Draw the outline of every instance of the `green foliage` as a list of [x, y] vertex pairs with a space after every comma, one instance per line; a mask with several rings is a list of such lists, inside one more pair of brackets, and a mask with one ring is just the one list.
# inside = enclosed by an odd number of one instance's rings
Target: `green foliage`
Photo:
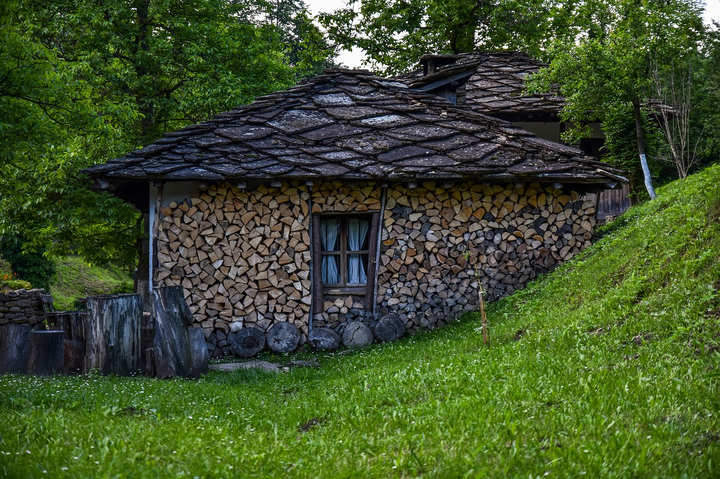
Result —
[[457, 53], [493, 49], [516, 49], [532, 54], [540, 54], [544, 37], [551, 35], [553, 30], [550, 11], [543, 0], [508, 0], [499, 2], [451, 0], [350, 0], [346, 7], [329, 14], [320, 14], [320, 21], [326, 28], [331, 39], [347, 50], [356, 47], [365, 50], [370, 65], [388, 74], [402, 73], [416, 66], [421, 55], [429, 53]]
[[49, 290], [50, 282], [55, 272], [54, 263], [46, 258], [41, 251], [29, 251], [25, 249], [26, 243], [21, 237], [5, 237], [0, 240], [0, 250], [2, 257], [11, 264], [12, 272], [18, 276], [12, 279], [19, 279], [28, 282], [34, 287]]
[[[296, 47], [297, 66], [289, 66], [280, 30], [271, 24], [254, 25], [252, 2], [228, 2], [224, 0], [118, 0], [99, 2], [88, 0], [10, 1], [0, 6], [0, 35], [4, 38], [0, 56], [0, 235], [24, 235], [32, 248], [46, 247], [48, 255], [61, 256], [76, 252], [95, 264], [135, 264], [136, 244], [144, 231], [137, 211], [117, 198], [92, 191], [79, 170], [149, 143], [166, 133], [249, 101], [260, 95], [291, 85], [301, 75], [309, 73], [326, 59], [321, 52], [303, 44]], [[312, 27], [298, 16], [304, 33]]]
[[[574, 122], [575, 128], [564, 134], [564, 139], [572, 142], [587, 135], [587, 124], [596, 121], [603, 122], [603, 128], [610, 136], [626, 132], [627, 115], [633, 118], [633, 110], [645, 107], [654, 97], [652, 82], [653, 65], [670, 65], [672, 61], [698, 54], [704, 32], [700, 4], [694, 0], [609, 0], [568, 5], [572, 17], [577, 18], [573, 26], [557, 39], [550, 50], [551, 66], [530, 80], [530, 91], [550, 92], [554, 85], [559, 85], [560, 92], [568, 101], [561, 114], [562, 120]], [[617, 137], [608, 139], [616, 159], [620, 158], [619, 145], [627, 140]], [[634, 121], [642, 133], [648, 135], [648, 126], [641, 113]], [[645, 153], [641, 137], [635, 140], [637, 154]], [[633, 167], [627, 173], [634, 174]]]
[[122, 269], [116, 266], [101, 267], [87, 264], [79, 256], [69, 256], [55, 263], [56, 273], [50, 287], [56, 309], [61, 310], [72, 310], [77, 309], [77, 301], [82, 298], [101, 295], [133, 293], [133, 282], [130, 272], [126, 269]]
[[[604, 237], [587, 252], [513, 296], [489, 306], [491, 347], [483, 347], [479, 315], [472, 314], [438, 331], [419, 334], [348, 355], [318, 354], [322, 367], [299, 369], [277, 374], [252, 371], [208, 374], [198, 381], [88, 376], [64, 377], [0, 376], [0, 475], [11, 477], [179, 476], [228, 477], [544, 477], [715, 477], [720, 457], [720, 374], [720, 166], [662, 188], [657, 199], [634, 208], [603, 231]], [[267, 355], [265, 359], [285, 363], [289, 357]]]

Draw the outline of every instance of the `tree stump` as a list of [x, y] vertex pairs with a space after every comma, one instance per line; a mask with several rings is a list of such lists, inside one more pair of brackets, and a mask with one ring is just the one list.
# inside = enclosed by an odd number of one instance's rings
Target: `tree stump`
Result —
[[153, 288], [154, 302], [155, 334], [154, 349], [154, 371], [157, 378], [187, 377], [192, 374], [191, 354], [188, 329], [192, 325], [193, 317], [185, 300], [183, 290], [181, 286]]
[[398, 315], [391, 314], [382, 318], [375, 327], [374, 335], [377, 340], [381, 342], [389, 342], [394, 341], [403, 336], [406, 330], [405, 324]]
[[195, 378], [199, 378], [203, 373], [207, 372], [209, 357], [205, 340], [204, 332], [203, 328], [190, 327], [188, 329], [191, 357], [191, 364], [192, 376]]
[[64, 340], [65, 332], [61, 330], [45, 331], [30, 331], [29, 352], [27, 370], [29, 374], [40, 375], [46, 375], [59, 374], [63, 373], [64, 367]]
[[82, 373], [84, 358], [85, 358], [86, 346], [85, 340], [77, 339], [64, 339], [64, 350], [63, 354], [64, 358], [64, 365], [63, 372], [67, 375]]
[[237, 356], [245, 358], [253, 357], [264, 349], [266, 342], [265, 333], [258, 328], [254, 327], [248, 327], [237, 332], [231, 346], [231, 351]]
[[10, 324], [0, 327], [0, 374], [25, 374], [27, 372], [31, 326], [27, 324]]
[[358, 321], [348, 323], [343, 332], [342, 337], [343, 344], [347, 347], [354, 348], [363, 348], [369, 346], [373, 340], [373, 335], [370, 329], [364, 324]]
[[97, 369], [104, 374], [114, 374], [124, 376], [135, 374], [140, 370], [141, 360], [141, 342], [140, 337], [141, 331], [142, 305], [140, 295], [136, 294], [119, 295], [92, 297], [87, 298], [87, 314], [85, 318], [84, 330], [86, 342], [86, 352], [83, 367], [84, 374]]
[[300, 339], [300, 333], [298, 329], [294, 324], [286, 322], [278, 322], [269, 329], [267, 336], [268, 347], [274, 352], [279, 353], [286, 353], [294, 351], [298, 346]]
[[309, 334], [308, 340], [313, 348], [324, 350], [334, 350], [338, 348], [340, 344], [340, 338], [334, 331], [328, 328], [316, 327], [315, 326]]

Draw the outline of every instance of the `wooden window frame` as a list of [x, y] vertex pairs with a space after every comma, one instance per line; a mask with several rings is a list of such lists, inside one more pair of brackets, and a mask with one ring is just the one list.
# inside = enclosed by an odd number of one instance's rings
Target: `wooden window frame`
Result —
[[[329, 214], [314, 214], [312, 218], [313, 292], [314, 312], [322, 312], [324, 295], [350, 295], [365, 296], [366, 308], [371, 308], [374, 294], [378, 233], [380, 218], [380, 212], [357, 212], [359, 213]], [[325, 285], [322, 281], [322, 256], [329, 253], [323, 251], [320, 235], [320, 221], [326, 219], [342, 219], [339, 235], [340, 249], [337, 254], [340, 258], [340, 275], [342, 283], [346, 281], [347, 273], [347, 261], [350, 254], [367, 254], [368, 258], [366, 274], [367, 280], [366, 284], [348, 285], [343, 283], [339, 284]], [[348, 252], [347, 247], [347, 219], [358, 218], [368, 219], [370, 223], [368, 231], [368, 249]]]

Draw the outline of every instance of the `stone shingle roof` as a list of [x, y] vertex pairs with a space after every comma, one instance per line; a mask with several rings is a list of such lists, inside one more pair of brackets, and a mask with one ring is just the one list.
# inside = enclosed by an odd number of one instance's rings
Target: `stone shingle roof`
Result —
[[557, 114], [564, 105], [564, 98], [554, 94], [541, 95], [523, 93], [527, 76], [537, 72], [547, 65], [519, 52], [487, 52], [483, 53], [470, 53], [454, 56], [455, 62], [442, 67], [437, 71], [424, 77], [422, 68], [398, 78], [412, 88], [418, 88], [437, 81], [443, 77], [450, 77], [454, 71], [475, 66], [475, 71], [463, 87], [465, 94], [463, 99], [458, 102], [471, 109], [486, 114], [516, 121], [541, 117], [557, 119]]
[[259, 98], [253, 103], [221, 114], [205, 122], [173, 132], [144, 148], [85, 170], [90, 177], [109, 182], [165, 181], [184, 180], [355, 179], [473, 178], [487, 180], [517, 180], [528, 179], [574, 183], [606, 183], [616, 179], [617, 171], [576, 149], [541, 139], [505, 121], [458, 108], [432, 94], [408, 89], [404, 84], [375, 76], [364, 70], [338, 70], [308, 80], [292, 88]]

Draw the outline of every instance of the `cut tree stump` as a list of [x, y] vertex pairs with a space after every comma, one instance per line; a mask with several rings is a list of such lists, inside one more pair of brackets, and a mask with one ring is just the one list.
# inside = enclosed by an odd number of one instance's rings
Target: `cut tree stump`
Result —
[[83, 374], [96, 370], [104, 374], [113, 374], [121, 376], [128, 376], [139, 372], [141, 364], [141, 334], [142, 302], [139, 294], [105, 296], [93, 297], [87, 297], [87, 314], [85, 318], [84, 330], [86, 342], [86, 352], [83, 364]]
[[61, 330], [45, 331], [39, 330], [30, 332], [29, 353], [27, 368], [28, 374], [43, 375], [62, 374], [64, 369], [64, 356], [63, 358], [65, 332]]
[[191, 357], [191, 363], [192, 375], [194, 378], [198, 378], [203, 374], [207, 372], [209, 357], [205, 340], [204, 329], [195, 327], [188, 328]]
[[342, 337], [343, 344], [347, 347], [352, 348], [363, 348], [369, 346], [373, 340], [373, 335], [371, 330], [366, 325], [358, 321], [348, 323], [343, 332]]
[[397, 340], [404, 335], [406, 329], [405, 324], [398, 315], [390, 314], [381, 319], [376, 326], [374, 332], [375, 338], [382, 342], [389, 342]]
[[236, 355], [245, 358], [253, 357], [263, 350], [265, 348], [266, 342], [265, 333], [257, 327], [247, 327], [237, 332], [234, 340], [231, 346], [231, 351]]
[[268, 331], [267, 338], [268, 347], [273, 351], [277, 353], [286, 353], [294, 351], [298, 346], [300, 339], [300, 333], [298, 329], [294, 324], [286, 322], [278, 322], [271, 327]]
[[0, 374], [25, 374], [27, 372], [31, 326], [27, 324], [9, 324], [4, 326], [0, 326]]
[[182, 286], [170, 286], [153, 289], [154, 301], [155, 334], [154, 349], [154, 371], [157, 378], [187, 377], [193, 373], [190, 344], [188, 330], [193, 321], [193, 316], [185, 300]]
[[338, 348], [340, 344], [340, 338], [334, 331], [328, 328], [314, 327], [309, 335], [308, 340], [313, 348], [324, 350], [334, 350]]

